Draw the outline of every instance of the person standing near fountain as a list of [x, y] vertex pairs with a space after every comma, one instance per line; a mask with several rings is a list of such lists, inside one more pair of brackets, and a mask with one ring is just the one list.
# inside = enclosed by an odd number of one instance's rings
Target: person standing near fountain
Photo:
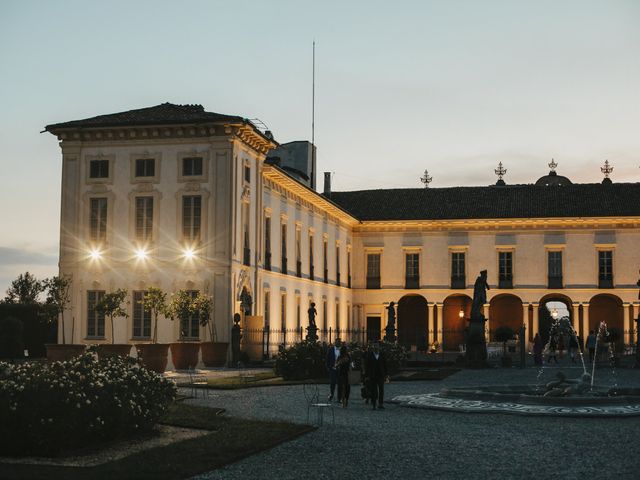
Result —
[[586, 343], [586, 348], [588, 349], [590, 362], [592, 362], [593, 363], [595, 355], [595, 350], [597, 341], [596, 336], [594, 330], [591, 330], [587, 338]]

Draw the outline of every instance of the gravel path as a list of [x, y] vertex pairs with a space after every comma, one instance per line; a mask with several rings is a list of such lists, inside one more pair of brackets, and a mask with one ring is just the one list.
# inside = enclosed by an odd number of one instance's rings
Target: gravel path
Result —
[[[640, 432], [640, 418], [609, 419], [544, 418], [494, 414], [465, 414], [416, 409], [387, 404], [385, 411], [372, 411], [359, 397], [359, 387], [352, 390], [352, 403], [348, 409], [335, 408], [335, 426], [326, 424], [314, 432], [216, 471], [196, 478], [201, 479], [241, 479], [264, 478], [290, 479], [411, 478], [482, 479], [489, 478], [590, 479], [639, 479], [640, 459], [636, 447]], [[208, 399], [189, 400], [193, 403], [226, 408], [229, 415], [262, 419], [281, 419], [302, 423], [306, 423], [307, 409], [301, 385], [212, 392]], [[447, 386], [535, 383], [538, 371], [532, 368], [521, 370], [514, 368], [459, 372], [442, 381], [396, 382], [386, 386], [385, 398], [389, 399], [396, 395], [433, 392]], [[618, 370], [614, 378], [609, 370], [599, 369], [596, 373], [597, 384], [640, 385], [640, 370]], [[540, 381], [550, 381], [559, 369], [546, 367]], [[569, 378], [577, 377], [582, 369], [564, 369]], [[320, 386], [323, 392], [329, 388]]]

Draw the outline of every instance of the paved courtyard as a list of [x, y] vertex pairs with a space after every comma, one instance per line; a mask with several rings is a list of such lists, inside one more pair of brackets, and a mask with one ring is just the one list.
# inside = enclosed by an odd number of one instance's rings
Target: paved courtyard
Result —
[[[385, 411], [372, 411], [359, 397], [359, 388], [354, 388], [349, 409], [335, 408], [335, 427], [330, 421], [316, 431], [199, 478], [218, 479], [276, 478], [280, 479], [315, 478], [557, 478], [563, 479], [638, 478], [640, 465], [637, 443], [640, 438], [640, 417], [621, 419], [543, 418], [498, 414], [467, 414], [408, 408], [387, 403]], [[206, 399], [188, 400], [193, 403], [224, 407], [229, 415], [262, 419], [277, 419], [306, 423], [307, 409], [302, 386], [285, 386], [214, 392]], [[538, 369], [514, 369], [464, 370], [440, 381], [398, 382], [386, 385], [385, 397], [438, 391], [441, 387], [514, 383], [536, 383]], [[615, 376], [607, 369], [597, 369], [596, 374], [597, 384], [640, 384], [640, 370], [626, 369], [616, 371]], [[560, 369], [552, 367], [544, 370], [540, 381], [550, 381]], [[581, 368], [562, 368], [571, 377], [579, 376]], [[321, 391], [328, 390], [328, 385], [320, 385]]]

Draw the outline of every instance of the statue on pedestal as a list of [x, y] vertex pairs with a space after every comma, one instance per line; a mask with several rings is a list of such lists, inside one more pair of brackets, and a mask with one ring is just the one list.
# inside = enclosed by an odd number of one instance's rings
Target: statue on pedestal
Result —
[[235, 313], [233, 318], [234, 324], [231, 329], [231, 336], [232, 358], [232, 366], [236, 367], [238, 364], [240, 356], [240, 342], [242, 337], [240, 323], [241, 319], [241, 315], [239, 313]]
[[387, 308], [388, 316], [388, 321], [387, 325], [385, 329], [386, 334], [384, 340], [391, 343], [396, 341], [395, 330], [395, 323], [396, 317], [395, 308], [395, 304], [392, 300]]
[[483, 270], [477, 278], [474, 285], [474, 292], [471, 311], [471, 316], [468, 331], [466, 349], [466, 359], [467, 365], [475, 368], [486, 366], [487, 352], [485, 337], [485, 330], [484, 326], [486, 319], [483, 313], [483, 307], [487, 300], [487, 296], [486, 291], [490, 288], [487, 282], [487, 271]]
[[307, 328], [306, 327], [307, 333], [306, 340], [310, 342], [316, 342], [318, 339], [317, 330], [317, 326], [315, 320], [317, 313], [314, 302], [311, 302], [310, 306], [307, 312], [308, 316], [309, 324]]

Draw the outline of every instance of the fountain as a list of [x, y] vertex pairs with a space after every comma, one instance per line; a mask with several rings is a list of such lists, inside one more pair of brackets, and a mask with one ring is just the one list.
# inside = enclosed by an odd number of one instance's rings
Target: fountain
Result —
[[[578, 351], [581, 357], [582, 373], [576, 378], [568, 378], [561, 370], [556, 374], [555, 379], [543, 385], [539, 382], [545, 366], [540, 369], [535, 384], [525, 385], [476, 386], [461, 388], [444, 388], [440, 392], [414, 395], [395, 396], [391, 401], [402, 406], [469, 413], [502, 413], [528, 415], [587, 417], [623, 417], [640, 415], [640, 387], [618, 387], [614, 372], [614, 386], [602, 386], [595, 383], [595, 367], [597, 360], [597, 344], [608, 341], [611, 355], [615, 356], [614, 348], [605, 322], [601, 322], [597, 331], [596, 342], [596, 356], [589, 374], [579, 347]], [[557, 341], [559, 335], [571, 335], [579, 345], [577, 336], [568, 316], [554, 321], [549, 332], [550, 338], [545, 348], [548, 352], [552, 340]]]

